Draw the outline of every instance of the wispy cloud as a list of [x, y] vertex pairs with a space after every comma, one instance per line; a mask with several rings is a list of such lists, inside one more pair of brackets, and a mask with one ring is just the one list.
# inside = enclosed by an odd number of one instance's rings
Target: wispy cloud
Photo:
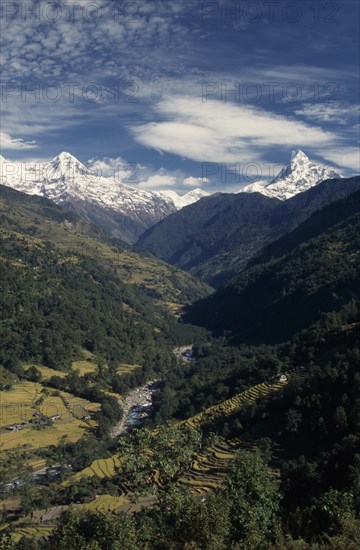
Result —
[[28, 141], [23, 140], [25, 139], [11, 137], [8, 133], [0, 132], [0, 139], [1, 149], [5, 151], [8, 150], [20, 150], [37, 148], [38, 146], [34, 140]]
[[339, 144], [330, 148], [324, 149], [320, 149], [317, 151], [319, 155], [343, 168], [351, 170], [351, 174], [352, 173], [360, 174], [360, 149], [357, 147], [347, 147], [343, 145]]
[[209, 179], [205, 177], [199, 177], [189, 176], [183, 180], [184, 185], [195, 186], [201, 186], [209, 182]]
[[186, 190], [186, 186], [200, 186], [210, 181], [206, 178], [192, 176], [184, 177], [184, 173], [178, 170], [174, 171], [170, 171], [163, 167], [157, 170], [151, 166], [141, 164], [131, 163], [120, 157], [115, 158], [107, 157], [100, 159], [92, 158], [87, 161], [86, 165], [91, 172], [103, 177], [110, 177], [116, 181], [140, 188], [140, 189], [159, 190], [166, 189], [170, 187], [180, 192]]
[[177, 179], [175, 176], [164, 173], [158, 173], [160, 174], [155, 174], [149, 177], [145, 180], [141, 180], [139, 183], [139, 187], [143, 189], [157, 190], [169, 187], [173, 187], [177, 185]]
[[305, 104], [299, 109], [295, 109], [295, 114], [303, 116], [308, 119], [319, 122], [328, 123], [336, 122], [337, 124], [344, 125], [348, 124], [350, 119], [359, 120], [360, 109], [358, 105], [343, 104], [339, 102], [327, 102], [325, 103]]
[[[302, 3], [297, 21], [285, 21], [283, 8], [289, 5], [289, 19], [294, 15], [294, 6], [282, 0], [274, 3], [274, 18], [269, 17], [269, 4], [256, 0], [243, 7], [240, 2], [235, 16], [232, 1], [199, 2], [195, 0], [136, 0], [132, 3], [109, 0], [66, 2], [49, 2], [45, 0], [28, 0], [24, 2], [3, 2], [2, 21], [7, 30], [2, 35], [2, 127], [10, 156], [17, 158], [27, 149], [41, 148], [41, 156], [51, 156], [64, 148], [83, 159], [108, 155], [97, 168], [124, 177], [132, 174], [133, 164], [121, 168], [122, 156], [135, 160], [140, 184], [184, 189], [203, 183], [201, 162], [233, 163], [284, 162], [291, 147], [304, 148], [309, 154], [318, 155], [350, 168], [356, 165], [355, 145], [358, 132], [355, 103], [358, 95], [357, 64], [358, 2], [347, 0], [338, 11], [336, 25], [328, 22], [329, 6], [322, 2], [315, 8], [311, 2]], [[235, 82], [241, 86], [241, 92], [235, 99], [231, 94], [221, 97], [223, 86], [231, 90]], [[216, 92], [203, 102], [203, 84], [212, 83]], [[242, 21], [258, 12], [260, 16], [258, 22]], [[260, 93], [257, 101], [251, 97], [258, 89]]]
[[332, 133], [315, 126], [258, 108], [242, 105], [226, 104], [215, 99], [202, 104], [201, 99], [192, 97], [171, 97], [160, 102], [155, 106], [156, 118], [161, 117], [162, 121], [143, 124], [133, 129], [134, 136], [141, 144], [198, 161], [233, 162], [259, 160], [262, 148], [277, 147], [283, 148], [285, 143], [297, 147], [310, 147], [331, 142], [335, 137]]

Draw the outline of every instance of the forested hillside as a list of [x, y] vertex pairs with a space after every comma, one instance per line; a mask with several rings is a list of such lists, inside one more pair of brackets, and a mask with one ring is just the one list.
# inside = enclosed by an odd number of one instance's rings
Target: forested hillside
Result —
[[[295, 230], [270, 245], [250, 266], [211, 296], [202, 298], [210, 289], [181, 272], [135, 252], [48, 203], [36, 199], [27, 206], [18, 194], [15, 200], [3, 199], [3, 227], [1, 231], [2, 317], [1, 378], [2, 394], [14, 423], [23, 420], [14, 404], [21, 399], [34, 414], [32, 420], [11, 426], [2, 416], [1, 435], [2, 515], [0, 522], [0, 546], [7, 549], [104, 550], [184, 550], [188, 548], [212, 550], [358, 550], [360, 538], [360, 442], [359, 435], [360, 295], [359, 278], [360, 190], [314, 214]], [[122, 417], [117, 398], [150, 378], [160, 378], [145, 425], [116, 437], [110, 429]], [[84, 411], [70, 421], [49, 418], [44, 412], [55, 404], [63, 417], [79, 399]], [[191, 357], [171, 353], [175, 345], [192, 343]], [[192, 298], [197, 301], [178, 323], [179, 306]], [[46, 463], [50, 468], [42, 479], [34, 469]]]
[[[44, 199], [27, 196], [7, 188], [0, 188], [0, 409], [0, 486], [2, 494], [14, 490], [20, 502], [33, 487], [32, 472], [42, 470], [47, 464], [52, 468], [76, 468], [86, 465], [112, 445], [111, 430], [123, 415], [119, 399], [130, 389], [162, 374], [173, 362], [172, 347], [197, 337], [196, 331], [178, 323], [179, 310], [187, 302], [210, 291], [208, 287], [188, 275], [145, 254], [132, 251], [128, 246]], [[203, 337], [201, 328], [197, 336]]]
[[219, 335], [228, 330], [236, 341], [250, 343], [272, 343], [284, 341], [320, 318], [323, 313], [338, 310], [350, 300], [359, 296], [360, 288], [360, 193], [356, 192], [342, 201], [330, 206], [315, 214], [291, 233], [269, 247], [253, 266], [243, 271], [213, 295], [190, 308], [187, 319], [212, 329]]
[[205, 198], [169, 216], [145, 232], [138, 241], [138, 246], [150, 252], [154, 255], [195, 275], [213, 286], [218, 287], [245, 267], [248, 261], [258, 254], [266, 245], [291, 231], [317, 210], [356, 191], [360, 185], [360, 177], [345, 179], [337, 179], [325, 181], [316, 186], [285, 201], [267, 197], [258, 193], [216, 194]]
[[46, 199], [35, 196], [29, 196], [4, 186], [0, 186], [0, 221], [2, 230], [18, 233], [54, 244], [62, 251], [69, 253], [80, 254], [97, 261], [109, 270], [113, 271], [120, 279], [124, 283], [136, 286], [136, 292], [145, 294], [163, 303], [185, 304], [190, 302], [198, 295], [209, 293], [211, 289], [202, 283], [183, 272], [155, 259], [145, 252], [141, 251], [133, 251], [131, 247], [120, 240], [111, 238], [109, 234], [98, 227], [91, 225], [72, 212], [65, 210]]

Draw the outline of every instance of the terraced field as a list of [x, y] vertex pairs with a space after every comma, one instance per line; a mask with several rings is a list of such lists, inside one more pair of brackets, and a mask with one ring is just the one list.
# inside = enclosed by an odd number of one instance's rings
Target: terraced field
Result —
[[99, 410], [100, 404], [91, 402], [63, 391], [56, 392], [56, 391], [47, 389], [39, 383], [27, 381], [23, 381], [14, 385], [10, 391], [0, 391], [0, 428], [11, 425], [29, 421], [36, 412], [49, 416], [58, 415], [67, 418], [70, 416], [78, 417], [87, 413]]
[[85, 399], [78, 397], [66, 392], [60, 391], [60, 396], [64, 403], [66, 407], [68, 412], [72, 417], [80, 419], [86, 414], [95, 412], [100, 410], [101, 406], [100, 404], [95, 402], [91, 402]]
[[284, 382], [278, 382], [271, 384], [265, 382], [252, 387], [229, 399], [206, 409], [200, 413], [189, 419], [183, 422], [188, 426], [192, 428], [197, 428], [205, 423], [221, 416], [228, 416], [240, 410], [243, 406], [252, 404], [258, 399], [265, 397], [273, 391], [277, 391], [284, 386]]
[[[98, 366], [95, 356], [90, 352], [84, 348], [79, 348], [79, 359], [72, 362], [72, 370], [78, 371], [79, 375], [83, 376], [86, 374], [95, 372]], [[56, 370], [42, 365], [32, 363], [28, 363], [23, 365], [24, 371], [33, 366], [41, 373], [43, 382], [47, 381], [53, 376], [62, 378], [66, 377], [68, 373], [63, 371]]]
[[46, 459], [42, 458], [35, 457], [28, 460], [28, 466], [32, 468], [34, 472], [35, 471], [40, 470], [46, 466]]
[[[227, 442], [227, 447], [215, 446], [208, 455], [199, 454], [189, 471], [181, 477], [180, 482], [189, 486], [196, 494], [201, 494], [220, 485], [231, 460], [233, 459], [235, 450], [239, 448], [254, 448], [257, 437], [247, 435], [241, 439], [233, 439]], [[221, 416], [227, 416], [239, 410], [246, 404], [251, 404], [256, 400], [284, 387], [284, 382], [277, 382], [272, 384], [264, 383], [253, 387], [215, 406], [209, 408], [183, 423], [194, 428], [199, 426], [206, 421]], [[116, 455], [110, 458], [96, 460], [88, 467], [72, 476], [63, 485], [68, 485], [83, 478], [96, 476], [102, 479], [112, 477], [121, 463], [120, 458]], [[153, 479], [155, 486], [157, 483], [156, 472]]]
[[[193, 462], [190, 469], [179, 479], [179, 483], [188, 486], [191, 494], [203, 495], [212, 490], [221, 486], [227, 471], [237, 449], [244, 448], [248, 450], [255, 449], [257, 440], [262, 437], [261, 428], [256, 427], [249, 432], [245, 434], [240, 438], [235, 438], [227, 441], [225, 446], [216, 445], [205, 455], [200, 453]], [[264, 383], [253, 387], [215, 406], [209, 408], [185, 422], [188, 426], [195, 428], [206, 422], [221, 416], [227, 416], [240, 410], [243, 406], [251, 404], [257, 400], [267, 395], [271, 392], [280, 390], [286, 384], [283, 382], [277, 382], [272, 384]], [[272, 474], [276, 475], [275, 470]]]
[[128, 364], [121, 364], [117, 369], [117, 371], [118, 375], [122, 376], [125, 375], [132, 374], [133, 371], [139, 368], [141, 368], [141, 365], [136, 364], [132, 365]]
[[[22, 518], [13, 524], [15, 529], [17, 541], [23, 536], [28, 536], [32, 535], [37, 538], [46, 537], [52, 531], [55, 522], [60, 516], [65, 511], [71, 506], [68, 505], [61, 505], [43, 509], [35, 510], [32, 514]], [[87, 503], [79, 504], [72, 504], [71, 507], [82, 510], [90, 510], [111, 513], [119, 513], [129, 504], [129, 500], [123, 496], [114, 496], [107, 494], [97, 496], [94, 500]], [[31, 521], [31, 527], [28, 525]]]
[[206, 454], [199, 453], [197, 457], [193, 462], [189, 471], [184, 474], [179, 480], [179, 483], [188, 486], [191, 493], [198, 495], [203, 495], [212, 490], [221, 486], [230, 464], [234, 457], [235, 450], [239, 448], [240, 440], [234, 439], [227, 442], [226, 446], [216, 445]]
[[96, 476], [101, 479], [114, 477], [116, 471], [121, 465], [121, 461], [118, 455], [113, 455], [112, 457], [104, 459], [99, 459], [94, 461], [91, 465], [84, 469], [76, 473], [63, 483], [64, 486], [70, 485], [72, 483], [78, 481], [83, 478]]
[[36, 410], [35, 405], [35, 401], [40, 397], [42, 389], [41, 384], [27, 381], [16, 383], [10, 391], [0, 391], [0, 428], [6, 426], [23, 422], [30, 419]]
[[23, 365], [23, 366], [25, 370], [31, 366], [35, 366], [37, 370], [41, 373], [42, 377], [42, 381], [46, 382], [48, 380], [53, 376], [58, 376], [56, 377], [64, 378], [67, 374], [66, 372], [60, 371], [44, 366], [36, 364], [25, 364], [27, 365]]
[[77, 360], [79, 361], [74, 361], [72, 364], [72, 370], [78, 371], [80, 376], [84, 376], [85, 374], [94, 373], [97, 369], [98, 368], [97, 363], [92, 361], [86, 360]]
[[15, 542], [19, 542], [22, 537], [36, 538], [37, 540], [45, 538], [51, 534], [52, 528], [51, 526], [42, 525], [38, 525], [33, 527], [28, 526], [20, 527], [15, 530]]
[[[0, 430], [0, 448], [2, 452], [20, 448], [32, 450], [59, 444], [64, 436], [68, 442], [74, 442], [81, 438], [84, 433], [94, 426], [94, 422], [90, 420], [83, 420], [85, 416], [100, 409], [100, 404], [91, 402], [62, 391], [55, 391], [45, 387], [38, 383], [25, 381], [15, 384], [10, 391], [0, 391]], [[38, 426], [29, 422], [37, 412], [46, 417], [59, 417], [53, 424], [46, 426]], [[4, 429], [7, 427], [24, 424], [16, 430]]]
[[0, 509], [2, 510], [6, 510], [7, 512], [11, 512], [16, 511], [20, 508], [21, 502], [19, 497], [9, 497], [0, 501]]
[[42, 430], [38, 430], [34, 428], [26, 427], [20, 431], [14, 432], [7, 432], [0, 435], [1, 441], [0, 446], [1, 452], [20, 448], [33, 449], [45, 448], [53, 445], [58, 446], [64, 437], [68, 443], [74, 442], [80, 439], [89, 428], [88, 423], [74, 419], [72, 422], [64, 423], [59, 422]]
[[[191, 494], [203, 497], [209, 492], [221, 486], [237, 449], [242, 448], [252, 449], [256, 448], [257, 440], [263, 436], [261, 427], [254, 426], [250, 431], [239, 438], [230, 439], [224, 444], [215, 445], [206, 453], [199, 453], [191, 465], [190, 469], [181, 476], [177, 483], [187, 487]], [[221, 416], [227, 416], [239, 410], [244, 406], [283, 387], [284, 383], [277, 382], [272, 384], [260, 384], [251, 388], [232, 398], [206, 410], [187, 421], [186, 424], [191, 427], [197, 427], [208, 420]], [[38, 539], [45, 537], [50, 533], [55, 521], [68, 506], [64, 505], [41, 510], [35, 510], [31, 517], [23, 518], [14, 526], [17, 540], [24, 536], [34, 535]], [[120, 512], [131, 513], [136, 506], [145, 506], [153, 503], [154, 497], [150, 498], [149, 503], [132, 504], [126, 487], [122, 487], [122, 496], [101, 495], [89, 503], [72, 505], [79, 509], [94, 510], [116, 514]], [[117, 454], [108, 458], [95, 460], [90, 466], [72, 476], [64, 482], [62, 486], [68, 486], [84, 478], [96, 476], [101, 479], [113, 477], [121, 464], [121, 459]], [[153, 477], [153, 485], [158, 485], [158, 476], [156, 472]], [[28, 527], [31, 521], [32, 526]]]
[[96, 499], [88, 503], [79, 505], [80, 510], [81, 509], [104, 512], [111, 513], [116, 513], [128, 502], [127, 498], [122, 496], [118, 497], [110, 495], [99, 495]]

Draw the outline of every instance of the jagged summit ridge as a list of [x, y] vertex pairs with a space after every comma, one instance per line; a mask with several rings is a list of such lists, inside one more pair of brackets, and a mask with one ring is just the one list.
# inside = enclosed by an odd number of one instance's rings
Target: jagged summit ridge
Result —
[[[76, 211], [89, 220], [100, 224], [111, 230], [115, 229], [115, 234], [130, 242], [136, 241], [139, 235], [149, 227], [175, 211], [198, 200], [206, 193], [201, 190], [193, 190], [181, 197], [174, 191], [162, 192], [150, 191], [126, 185], [115, 176], [104, 176], [89, 169], [70, 153], [64, 151], [48, 162], [26, 162], [8, 161], [4, 157], [0, 157], [0, 183], [27, 194], [43, 196], [61, 205]], [[121, 231], [116, 231], [120, 223]]]
[[197, 188], [190, 191], [183, 196], [179, 196], [176, 192], [169, 190], [156, 192], [161, 196], [168, 199], [172, 200], [178, 210], [193, 203], [199, 200], [204, 197], [210, 194], [199, 188]]
[[306, 191], [312, 187], [327, 179], [333, 179], [342, 177], [340, 173], [332, 167], [322, 165], [313, 161], [301, 150], [293, 150], [291, 154], [290, 161], [270, 183], [264, 182], [256, 182], [241, 189], [241, 192], [259, 192], [265, 195], [283, 200], [288, 199], [297, 194]]

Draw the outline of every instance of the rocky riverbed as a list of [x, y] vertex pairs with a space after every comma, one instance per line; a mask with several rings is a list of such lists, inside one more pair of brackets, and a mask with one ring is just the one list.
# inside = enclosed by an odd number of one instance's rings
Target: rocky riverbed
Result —
[[148, 417], [152, 410], [152, 395], [158, 389], [160, 382], [159, 380], [153, 380], [133, 390], [123, 399], [122, 398], [119, 402], [123, 410], [123, 418], [114, 428], [112, 432], [112, 437], [116, 437], [128, 431], [128, 429], [141, 426], [146, 418]]
[[[123, 419], [112, 429], [112, 437], [115, 438], [132, 428], [141, 426], [152, 411], [152, 396], [154, 392], [158, 390], [161, 380], [153, 380], [140, 387], [131, 390], [125, 398], [118, 401], [123, 410]], [[191, 345], [174, 348], [173, 352], [179, 361], [189, 364], [194, 361], [193, 350]]]
[[190, 344], [190, 346], [183, 346], [174, 348], [173, 354], [177, 357], [177, 359], [187, 363], [191, 363], [195, 360], [193, 352], [193, 348]]

